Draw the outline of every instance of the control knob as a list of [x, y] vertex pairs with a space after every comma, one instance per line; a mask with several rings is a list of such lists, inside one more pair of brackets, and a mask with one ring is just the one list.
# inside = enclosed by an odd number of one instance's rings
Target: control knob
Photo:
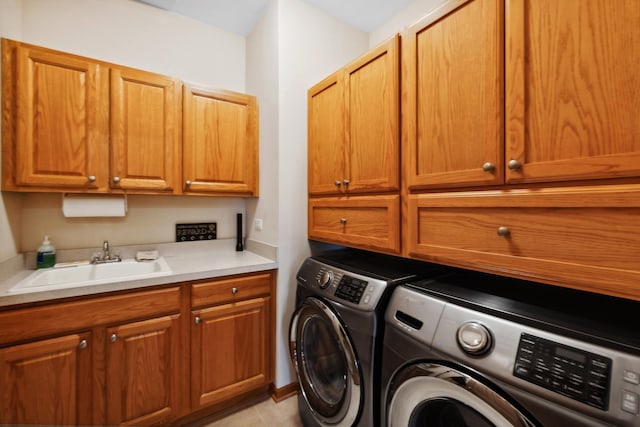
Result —
[[318, 286], [322, 289], [324, 289], [328, 287], [331, 283], [333, 281], [334, 275], [332, 271], [323, 271], [317, 280]]
[[474, 356], [482, 355], [490, 349], [492, 345], [492, 336], [489, 330], [483, 325], [474, 321], [469, 321], [460, 326], [457, 331], [457, 338], [458, 344], [463, 351], [468, 354]]

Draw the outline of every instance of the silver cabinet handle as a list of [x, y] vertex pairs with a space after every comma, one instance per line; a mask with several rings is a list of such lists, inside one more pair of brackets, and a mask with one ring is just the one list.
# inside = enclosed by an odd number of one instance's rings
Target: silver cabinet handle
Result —
[[185, 184], [188, 188], [192, 183], [190, 180], [187, 180], [185, 183]]
[[341, 224], [345, 225], [347, 223], [347, 219], [345, 218], [341, 218], [340, 221]]
[[110, 340], [113, 344], [114, 343], [116, 342], [118, 338], [117, 333], [116, 335], [115, 333], [110, 336]]
[[347, 186], [349, 185], [350, 181], [348, 179], [344, 179], [343, 182], [344, 185]]
[[114, 176], [112, 180], [114, 184], [119, 184], [121, 179], [120, 178], [119, 176]]
[[497, 232], [498, 236], [503, 237], [509, 237], [510, 235], [510, 230], [509, 228], [504, 226], [500, 226], [499, 228], [498, 226]]
[[87, 340], [85, 339], [84, 339], [80, 341], [78, 347], [79, 349], [83, 349], [87, 348], [88, 344]]
[[513, 159], [508, 162], [508, 168], [511, 170], [516, 171], [521, 169], [522, 167], [522, 165], [520, 161]]
[[92, 183], [96, 181], [96, 176], [92, 175], [89, 175], [87, 178], [89, 183]]
[[198, 316], [197, 315], [194, 319], [194, 323], [197, 325], [201, 323], [201, 318]]
[[487, 162], [483, 164], [482, 168], [484, 172], [491, 172], [495, 171], [495, 165], [491, 162]]
[[238, 293], [238, 291], [239, 291], [237, 287], [233, 287], [231, 291], [234, 295]]
[[337, 187], [341, 187], [339, 186], [343, 183], [341, 181], [337, 180], [335, 182], [335, 186]]

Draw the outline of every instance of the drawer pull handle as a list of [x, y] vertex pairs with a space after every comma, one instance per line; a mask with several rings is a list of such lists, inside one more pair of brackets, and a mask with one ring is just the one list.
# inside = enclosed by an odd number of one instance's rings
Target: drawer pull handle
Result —
[[197, 325], [201, 323], [201, 318], [198, 316], [197, 315], [194, 319], [195, 324]]
[[88, 182], [90, 183], [94, 183], [96, 180], [96, 176], [92, 175], [89, 175], [87, 178]]
[[188, 180], [185, 182], [185, 186], [187, 187], [190, 187], [192, 183], [190, 180]]
[[80, 341], [78, 347], [80, 348], [78, 349], [83, 349], [87, 348], [88, 344], [87, 340], [85, 339], [84, 339]]
[[335, 186], [338, 187], [340, 187], [342, 183], [341, 181], [337, 180], [335, 182]]
[[495, 165], [491, 162], [485, 162], [482, 167], [484, 172], [488, 172], [487, 173], [495, 171]]
[[116, 335], [115, 333], [110, 336], [110, 340], [113, 344], [114, 343], [116, 342], [118, 338], [117, 333]]
[[119, 184], [121, 180], [119, 176], [114, 176], [112, 180], [114, 184]]
[[345, 218], [341, 218], [340, 221], [341, 224], [346, 225], [347, 221], [347, 219]]
[[344, 179], [343, 182], [344, 185], [347, 186], [349, 185], [350, 181], [348, 179]]
[[508, 162], [508, 168], [513, 171], [517, 171], [521, 169], [522, 167], [522, 165], [520, 161], [513, 159]]
[[232, 294], [234, 294], [234, 295], [238, 293], [238, 289], [237, 287], [233, 287], [231, 290]]
[[499, 228], [498, 226], [497, 232], [498, 236], [502, 237], [506, 237], [505, 238], [510, 236], [510, 232], [509, 228], [504, 226], [500, 226]]

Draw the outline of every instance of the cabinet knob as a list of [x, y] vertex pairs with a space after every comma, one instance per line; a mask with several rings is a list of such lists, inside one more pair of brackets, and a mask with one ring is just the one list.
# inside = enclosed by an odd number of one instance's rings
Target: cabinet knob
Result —
[[110, 336], [110, 340], [113, 344], [114, 343], [116, 342], [118, 338], [117, 333], [116, 335], [115, 333]]
[[337, 180], [335, 182], [335, 186], [337, 187], [341, 187], [339, 186], [343, 183], [341, 181]]
[[344, 179], [343, 182], [344, 185], [347, 186], [349, 185], [350, 181], [348, 179]]
[[189, 180], [188, 179], [185, 183], [185, 186], [188, 187], [193, 183]]
[[201, 323], [202, 319], [198, 316], [197, 315], [194, 319], [194, 323], [197, 325]]
[[516, 171], [521, 169], [522, 167], [522, 165], [520, 161], [513, 159], [508, 162], [508, 168], [511, 170]]
[[96, 181], [96, 176], [92, 175], [89, 175], [87, 178], [89, 183], [92, 183]]
[[121, 177], [115, 176], [112, 179], [113, 183], [115, 184], [119, 184], [121, 179], [119, 178]]
[[491, 162], [487, 162], [483, 164], [482, 168], [484, 172], [491, 172], [495, 171], [495, 165]]
[[237, 287], [233, 287], [231, 291], [234, 295], [238, 293], [238, 289]]
[[345, 218], [341, 218], [340, 221], [341, 224], [345, 225], [347, 223], [347, 219]]
[[88, 344], [88, 343], [86, 339], [84, 339], [79, 342], [78, 347], [79, 349], [83, 349], [87, 348]]
[[510, 236], [510, 232], [509, 228], [504, 226], [500, 226], [499, 228], [498, 226], [497, 232], [498, 236], [503, 237], [508, 237]]

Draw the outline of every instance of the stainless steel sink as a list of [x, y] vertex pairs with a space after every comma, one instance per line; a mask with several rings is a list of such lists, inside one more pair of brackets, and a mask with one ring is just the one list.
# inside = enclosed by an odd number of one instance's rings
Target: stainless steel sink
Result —
[[33, 273], [7, 291], [11, 294], [63, 289], [143, 279], [165, 276], [171, 274], [171, 270], [164, 258], [160, 257], [156, 260], [140, 262], [134, 259], [125, 259], [119, 262], [100, 264], [88, 264], [38, 270]]

